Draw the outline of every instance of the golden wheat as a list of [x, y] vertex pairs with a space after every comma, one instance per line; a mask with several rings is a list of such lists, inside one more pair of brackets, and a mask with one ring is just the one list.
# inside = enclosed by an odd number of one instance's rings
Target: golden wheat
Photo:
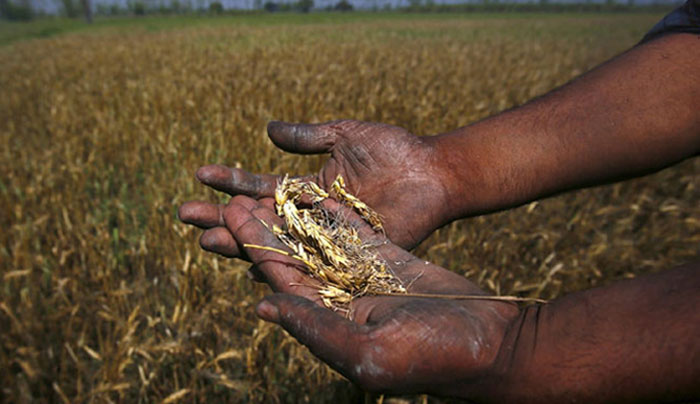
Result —
[[[376, 244], [361, 239], [356, 224], [351, 224], [340, 210], [333, 212], [323, 207], [321, 203], [332, 196], [313, 182], [300, 179], [290, 179], [286, 174], [276, 188], [275, 199], [277, 214], [286, 221], [284, 228], [264, 223], [292, 253], [272, 247], [245, 243], [244, 247], [270, 251], [292, 257], [304, 263], [307, 273], [318, 281], [319, 285], [306, 285], [317, 288], [322, 301], [326, 307], [351, 317], [351, 303], [356, 299], [366, 296], [403, 296], [463, 300], [495, 300], [519, 302], [547, 302], [542, 299], [512, 296], [458, 295], [409, 293], [408, 288], [393, 272], [386, 261], [375, 250], [384, 243]], [[366, 204], [346, 190], [343, 175], [338, 175], [330, 187], [334, 197], [349, 209], [357, 211], [362, 219], [375, 231], [384, 231], [379, 215]], [[305, 196], [312, 207], [300, 207]]]
[[[192, 175], [201, 164], [217, 163], [240, 166], [255, 172], [307, 174], [318, 170], [327, 157], [296, 156], [278, 151], [263, 132], [270, 119], [315, 122], [347, 117], [396, 124], [419, 134], [441, 133], [519, 104], [565, 82], [635, 43], [660, 15], [477, 17], [466, 16], [394, 17], [337, 24], [256, 24], [234, 17], [216, 25], [153, 31], [145, 25], [92, 31], [16, 43], [0, 48], [0, 341], [0, 397], [7, 402], [61, 401], [66, 402], [356, 402], [362, 395], [276, 327], [260, 322], [251, 309], [268, 290], [246, 279], [247, 264], [200, 251], [197, 242], [200, 232], [176, 221], [175, 208], [187, 199], [227, 200], [197, 184]], [[646, 178], [552, 198], [511, 211], [453, 223], [436, 233], [415, 251], [418, 256], [465, 275], [493, 293], [546, 298], [669, 267], [697, 256], [700, 243], [700, 164], [696, 159]]]
[[[277, 214], [285, 220], [284, 229], [274, 225], [268, 228], [294, 253], [290, 254], [269, 247], [246, 244], [245, 247], [271, 250], [288, 255], [304, 263], [307, 270], [312, 277], [319, 281], [318, 292], [325, 306], [350, 316], [350, 305], [355, 298], [380, 294], [406, 294], [406, 288], [375, 250], [377, 246], [362, 239], [356, 227], [350, 224], [343, 216], [341, 211], [333, 212], [323, 207], [321, 203], [332, 196], [313, 182], [291, 179], [286, 175], [276, 188], [275, 199]], [[343, 177], [339, 174], [331, 186], [335, 197], [349, 208], [356, 210], [365, 221], [376, 231], [384, 230], [378, 214], [345, 189]], [[309, 198], [312, 207], [304, 208], [299, 207], [304, 197]]]

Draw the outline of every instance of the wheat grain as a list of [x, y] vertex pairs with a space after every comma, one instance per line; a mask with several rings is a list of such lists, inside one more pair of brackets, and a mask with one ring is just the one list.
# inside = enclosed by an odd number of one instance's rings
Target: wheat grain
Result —
[[[399, 278], [395, 276], [385, 261], [376, 252], [374, 246], [363, 241], [355, 228], [346, 221], [341, 212], [332, 212], [322, 206], [322, 202], [332, 196], [313, 182], [307, 182], [285, 176], [276, 188], [275, 199], [277, 214], [285, 220], [285, 227], [267, 226], [293, 253], [288, 253], [265, 246], [245, 245], [249, 247], [277, 251], [297, 259], [304, 263], [309, 274], [320, 282], [319, 294], [324, 304], [333, 310], [349, 314], [349, 306], [352, 300], [367, 295], [375, 295], [381, 293], [406, 293], [406, 289]], [[365, 204], [346, 190], [343, 178], [339, 175], [330, 187], [335, 197], [346, 206], [355, 210], [377, 231], [383, 230], [380, 216]], [[310, 199], [312, 206], [304, 208], [300, 206], [304, 197]]]

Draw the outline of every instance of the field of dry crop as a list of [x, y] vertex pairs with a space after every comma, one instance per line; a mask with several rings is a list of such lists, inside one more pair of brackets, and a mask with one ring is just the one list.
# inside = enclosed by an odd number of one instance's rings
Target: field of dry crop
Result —
[[[298, 173], [318, 169], [324, 157], [299, 157], [278, 152], [264, 135], [267, 120], [320, 121], [346, 117], [397, 124], [420, 134], [432, 134], [461, 126], [525, 101], [563, 83], [637, 42], [659, 15], [391, 16], [380, 18], [309, 19], [303, 23], [250, 23], [249, 17], [225, 17], [212, 25], [156, 29], [133, 25], [14, 42], [0, 47], [0, 380], [0, 402], [356, 402], [365, 395], [322, 364], [285, 333], [256, 319], [252, 307], [267, 290], [245, 278], [246, 264], [200, 251], [197, 231], [176, 221], [177, 205], [189, 199], [226, 200], [198, 184], [192, 175], [198, 166], [209, 163], [235, 164], [257, 172]], [[416, 250], [420, 256], [457, 271], [498, 293], [547, 298], [672, 266], [700, 256], [700, 159], [695, 159], [642, 179], [563, 195], [506, 212], [457, 222], [439, 231]], [[442, 402], [434, 397], [409, 397], [404, 400]]]

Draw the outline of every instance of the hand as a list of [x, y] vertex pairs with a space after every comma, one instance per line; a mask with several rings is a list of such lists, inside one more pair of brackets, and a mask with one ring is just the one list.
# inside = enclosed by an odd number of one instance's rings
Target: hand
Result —
[[[290, 124], [272, 121], [268, 126], [268, 133], [274, 144], [286, 151], [300, 154], [330, 153], [330, 158], [317, 175], [306, 176], [327, 190], [339, 173], [343, 176], [348, 190], [378, 212], [383, 218], [387, 235], [396, 244], [404, 248], [412, 248], [435, 230], [455, 218], [450, 216], [456, 210], [449, 207], [450, 203], [444, 183], [446, 177], [438, 172], [437, 156], [430, 137], [417, 137], [398, 127], [383, 124], [346, 120], [319, 124]], [[231, 195], [247, 195], [257, 199], [273, 196], [279, 176], [252, 174], [239, 169], [216, 165], [201, 167], [197, 172], [197, 178], [205, 184]], [[200, 202], [189, 202], [180, 208], [180, 219], [188, 223], [207, 228], [220, 216], [221, 206]], [[202, 236], [202, 246], [206, 249], [230, 256], [230, 242], [220, 230], [214, 230]]]
[[[402, 296], [365, 297], [354, 300], [352, 321], [321, 306], [314, 280], [301, 271], [299, 261], [273, 252], [242, 248], [244, 244], [264, 245], [287, 250], [260, 221], [281, 226], [270, 198], [257, 200], [237, 195], [210, 224], [226, 234], [232, 243], [230, 252], [255, 263], [250, 272], [256, 280], [268, 283], [277, 294], [268, 297], [259, 304], [256, 311], [261, 318], [279, 324], [329, 365], [366, 390], [391, 393], [427, 393], [468, 398], [473, 401], [524, 402], [558, 402], [574, 400], [584, 402], [694, 401], [699, 395], [697, 381], [700, 369], [697, 364], [698, 306], [700, 283], [700, 263], [595, 289], [571, 294], [542, 306], [534, 305], [521, 310], [509, 303], [478, 300], [472, 301]], [[373, 232], [364, 222], [351, 215], [350, 219], [364, 239], [370, 238], [396, 275], [409, 286], [409, 293], [442, 294], [476, 294], [484, 293], [462, 276], [422, 261]]]
[[[486, 386], [493, 386], [491, 366], [496, 357], [507, 327], [520, 311], [515, 305], [503, 302], [471, 301], [393, 296], [364, 297], [355, 300], [351, 306], [352, 320], [323, 307], [315, 287], [316, 281], [301, 271], [299, 261], [274, 252], [241, 247], [245, 244], [263, 245], [289, 251], [262, 223], [282, 225], [282, 220], [273, 212], [271, 199], [256, 200], [238, 195], [222, 211], [221, 220], [235, 241], [240, 253], [252, 262], [256, 279], [267, 282], [277, 294], [268, 297], [257, 306], [258, 315], [283, 327], [322, 360], [364, 389], [377, 392], [404, 393], [426, 392], [435, 394], [469, 396], [486, 393]], [[390, 242], [382, 235], [375, 232], [354, 213], [347, 213], [348, 222], [356, 228], [363, 239], [378, 245], [377, 251], [412, 293], [449, 294], [486, 294], [464, 277], [421, 260]], [[329, 200], [331, 210], [334, 202]]]

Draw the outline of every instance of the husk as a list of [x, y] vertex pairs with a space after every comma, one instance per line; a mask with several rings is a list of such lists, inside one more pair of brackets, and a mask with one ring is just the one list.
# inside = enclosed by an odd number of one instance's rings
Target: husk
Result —
[[[377, 253], [374, 245], [362, 241], [356, 228], [349, 224], [342, 213], [328, 211], [320, 202], [332, 196], [313, 182], [305, 182], [285, 176], [276, 189], [275, 198], [277, 214], [285, 220], [285, 227], [272, 226], [271, 229], [286, 246], [294, 252], [290, 255], [306, 264], [306, 272], [321, 283], [318, 292], [323, 302], [329, 309], [349, 313], [349, 306], [353, 299], [368, 295], [406, 293], [406, 288]], [[353, 195], [347, 192], [343, 178], [339, 175], [330, 187], [334, 199], [346, 206], [355, 210], [375, 231], [383, 231], [382, 223], [379, 215]], [[311, 200], [310, 207], [302, 207], [302, 199]]]

